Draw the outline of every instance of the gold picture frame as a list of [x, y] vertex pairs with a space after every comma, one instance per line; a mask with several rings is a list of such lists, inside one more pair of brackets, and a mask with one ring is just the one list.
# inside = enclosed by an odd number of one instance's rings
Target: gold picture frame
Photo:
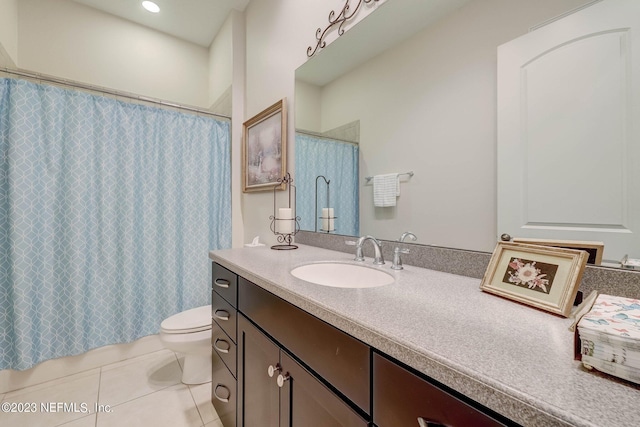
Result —
[[480, 286], [481, 290], [553, 313], [566, 317], [570, 315], [587, 260], [587, 253], [581, 250], [520, 243], [498, 242], [492, 256]]
[[588, 253], [587, 264], [600, 265], [602, 261], [604, 246], [604, 242], [592, 241], [564, 240], [543, 239], [523, 238], [514, 238], [513, 243], [520, 243], [540, 245], [582, 250]]
[[[278, 183], [278, 179], [282, 179], [286, 172], [287, 132], [287, 121], [286, 98], [283, 98], [247, 121], [243, 125], [242, 160], [242, 172], [243, 192], [250, 192], [272, 190]], [[281, 184], [280, 189], [285, 189]]]

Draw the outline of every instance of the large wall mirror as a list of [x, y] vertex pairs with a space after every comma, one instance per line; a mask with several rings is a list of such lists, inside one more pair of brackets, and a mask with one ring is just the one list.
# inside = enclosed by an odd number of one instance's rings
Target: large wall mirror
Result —
[[[358, 163], [346, 163], [344, 172], [327, 172], [327, 179], [340, 183], [339, 174], [357, 170], [357, 185], [348, 189], [342, 184], [329, 186], [332, 201], [345, 194], [358, 199], [357, 207], [347, 212], [336, 209], [335, 233], [349, 235], [369, 234], [388, 240], [396, 240], [406, 231], [412, 231], [422, 244], [491, 252], [502, 231], [498, 229], [497, 99], [498, 85], [497, 79], [498, 47], [574, 12], [598, 2], [586, 0], [395, 0], [383, 3], [378, 9], [296, 70], [295, 122], [297, 126], [295, 179], [314, 180], [309, 197], [298, 198], [299, 214], [306, 208], [315, 221], [325, 200], [315, 198], [315, 176], [325, 174], [323, 169], [310, 170], [309, 163], [298, 163], [298, 141], [311, 136], [357, 147]], [[401, 175], [395, 206], [381, 207], [374, 205], [373, 176], [409, 172], [414, 175]], [[334, 159], [325, 151], [321, 163], [337, 165], [343, 155], [338, 153]], [[321, 232], [314, 221], [303, 223], [303, 229]], [[342, 221], [349, 222], [350, 232], [339, 229]], [[516, 231], [512, 237], [530, 237]]]

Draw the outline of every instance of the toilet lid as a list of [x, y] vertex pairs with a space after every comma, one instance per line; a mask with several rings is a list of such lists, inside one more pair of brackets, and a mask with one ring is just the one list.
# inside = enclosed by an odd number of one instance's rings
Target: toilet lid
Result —
[[194, 308], [174, 315], [164, 320], [161, 324], [162, 331], [166, 333], [186, 333], [203, 331], [211, 328], [212, 317], [211, 312], [211, 305]]

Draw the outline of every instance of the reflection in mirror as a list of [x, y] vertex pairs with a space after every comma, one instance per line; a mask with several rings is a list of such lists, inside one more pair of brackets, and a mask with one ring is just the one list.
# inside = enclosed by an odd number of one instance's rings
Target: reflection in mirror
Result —
[[[388, 1], [296, 70], [296, 128], [321, 133], [355, 121], [360, 123], [359, 204], [359, 234], [370, 234], [385, 240], [396, 240], [406, 231], [415, 232], [421, 244], [491, 252], [501, 232], [497, 227], [497, 178], [496, 147], [498, 114], [496, 104], [498, 47], [562, 16], [594, 3], [590, 0], [489, 0], [447, 1], [395, 0]], [[416, 173], [410, 180], [402, 179], [396, 208], [374, 208], [372, 187], [364, 177], [392, 173], [402, 173], [411, 170]], [[383, 49], [351, 64], [349, 53], [379, 45]], [[392, 41], [397, 31], [411, 30]], [[296, 164], [296, 177], [302, 171]], [[513, 237], [527, 237], [513, 232]]]
[[301, 218], [300, 225], [301, 230], [330, 232], [346, 235], [359, 235], [358, 168], [359, 147], [357, 143], [296, 131], [296, 150], [295, 155], [297, 195], [296, 199], [297, 213]]

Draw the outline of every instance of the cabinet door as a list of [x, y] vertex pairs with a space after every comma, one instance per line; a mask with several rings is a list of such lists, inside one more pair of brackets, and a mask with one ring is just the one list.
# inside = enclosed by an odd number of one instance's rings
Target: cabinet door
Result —
[[[245, 318], [241, 314], [238, 318], [239, 345], [239, 375], [238, 379], [239, 395], [239, 426], [252, 427], [366, 427], [367, 423], [344, 401], [279, 347]], [[274, 376], [269, 376], [269, 366], [282, 369], [272, 372]], [[279, 374], [283, 381], [278, 384]]]
[[370, 411], [370, 350], [369, 346], [254, 284], [240, 277], [238, 287], [239, 303], [238, 310], [260, 327], [284, 348], [307, 366], [320, 377], [324, 379], [366, 413]]
[[280, 390], [277, 384], [276, 379], [278, 372], [274, 372], [273, 378], [268, 375], [269, 366], [279, 366], [279, 348], [240, 314], [238, 320], [238, 415], [239, 421], [237, 426], [252, 427], [278, 427], [280, 407], [279, 398]]
[[312, 427], [367, 427], [367, 422], [357, 414], [354, 410], [303, 367], [285, 353], [281, 351], [281, 362], [286, 380], [281, 390], [281, 427], [297, 426]]

